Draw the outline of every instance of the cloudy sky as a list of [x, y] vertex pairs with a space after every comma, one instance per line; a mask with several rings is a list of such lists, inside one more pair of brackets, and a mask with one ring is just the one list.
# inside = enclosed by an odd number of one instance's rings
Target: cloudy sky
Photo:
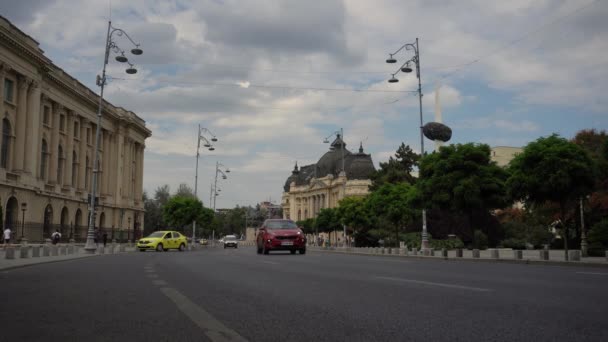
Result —
[[[389, 53], [420, 38], [424, 122], [434, 121], [435, 87], [439, 83], [444, 122], [453, 129], [452, 143], [479, 142], [495, 146], [523, 146], [538, 137], [556, 133], [569, 138], [582, 128], [607, 129], [608, 45], [608, 0], [513, 0], [507, 1], [461, 0], [326, 0], [320, 1], [280, 0], [0, 0], [0, 13], [38, 41], [50, 59], [96, 92], [94, 81], [102, 66], [107, 19], [140, 42], [145, 54], [134, 59], [140, 72], [133, 76], [124, 73], [124, 66], [112, 61], [108, 68], [112, 80], [106, 88], [106, 98], [114, 104], [132, 110], [145, 119], [153, 135], [146, 143], [144, 186], [148, 192], [165, 183], [176, 189], [179, 183], [194, 184], [197, 125], [202, 125], [217, 135], [216, 151], [201, 150], [198, 194], [207, 206], [217, 160], [231, 169], [228, 180], [220, 181], [217, 208], [251, 204], [270, 199], [279, 203], [282, 187], [296, 160], [300, 165], [315, 162], [328, 148], [322, 139], [343, 127], [348, 149], [356, 149], [361, 141], [376, 163], [387, 160], [402, 141], [419, 150], [418, 101], [415, 92], [417, 81], [414, 74], [398, 74], [399, 84], [386, 83], [398, 65], [384, 63]], [[411, 50], [395, 56], [400, 62], [412, 57]], [[128, 41], [117, 36], [117, 44], [125, 49], [130, 48]]]

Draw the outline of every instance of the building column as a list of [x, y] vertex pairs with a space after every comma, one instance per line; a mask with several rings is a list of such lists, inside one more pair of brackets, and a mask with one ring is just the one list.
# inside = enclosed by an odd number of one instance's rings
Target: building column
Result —
[[48, 182], [51, 184], [57, 184], [57, 176], [58, 154], [59, 136], [58, 138], [59, 130], [59, 119], [60, 115], [59, 112], [63, 110], [63, 106], [55, 102], [52, 107], [51, 114], [52, 129], [50, 146], [50, 152], [48, 176]]
[[20, 76], [18, 79], [18, 96], [15, 134], [16, 136], [14, 147], [13, 160], [13, 169], [20, 172], [25, 170], [24, 169], [25, 149], [26, 133], [27, 97], [28, 89], [32, 81], [24, 76]]
[[27, 133], [30, 138], [26, 140], [26, 155], [25, 166], [26, 172], [30, 173], [35, 178], [38, 172], [38, 161], [40, 156], [39, 147], [41, 142], [40, 133], [41, 90], [39, 82], [34, 81], [30, 87], [30, 91], [28, 99], [28, 106]]
[[4, 79], [6, 75], [6, 74], [10, 69], [10, 68], [6, 63], [0, 62], [0, 112], [3, 116], [5, 111], [4, 106]]
[[86, 155], [87, 147], [86, 134], [87, 124], [88, 124], [86, 119], [82, 118], [80, 125], [80, 138], [79, 149], [80, 147], [79, 156], [79, 170], [78, 189], [86, 191], [85, 187], [86, 169], [87, 165], [86, 164]]
[[67, 113], [67, 124], [66, 135], [67, 133], [66, 149], [65, 154], [66, 152], [66, 164], [64, 168], [64, 178], [63, 183], [65, 187], [72, 187], [72, 171], [73, 155], [74, 127], [74, 113], [71, 109]]
[[112, 197], [116, 198], [117, 194], [116, 193], [116, 183], [118, 159], [117, 157], [118, 151], [118, 147], [116, 141], [116, 134], [112, 132], [109, 136], [110, 155], [110, 159], [109, 164], [110, 168], [109, 173], [108, 192]]
[[125, 165], [124, 164], [124, 143], [125, 145], [124, 128], [122, 127], [118, 127], [118, 133], [116, 141], [117, 147], [117, 153], [116, 176], [114, 177], [116, 181], [115, 194], [115, 204], [120, 206], [122, 203], [122, 191], [124, 172]]
[[[139, 145], [138, 164], [138, 171], [137, 175], [138, 183], [137, 189], [138, 193], [138, 197], [137, 198], [139, 202], [144, 201], [142, 200], [143, 194], [143, 184], [144, 156], [145, 146], [143, 145]], [[143, 225], [143, 219], [141, 222], [142, 222]]]

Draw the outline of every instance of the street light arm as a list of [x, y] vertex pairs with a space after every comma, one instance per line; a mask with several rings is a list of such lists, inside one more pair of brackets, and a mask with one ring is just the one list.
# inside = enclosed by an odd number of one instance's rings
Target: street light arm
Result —
[[209, 134], [214, 137], [216, 137], [216, 135], [208, 129], [203, 127], [201, 127], [199, 133], [199, 134], [203, 134], [201, 133], [205, 132]]
[[[116, 31], [118, 36], [126, 36], [129, 41], [136, 47], [139, 48], [140, 44], [136, 43], [125, 31], [119, 28], [114, 28], [116, 27], [111, 26], [111, 31], [109, 37], [110, 35], [110, 42], [112, 37], [112, 36]], [[112, 43], [113, 44], [114, 44], [113, 40]]]
[[417, 55], [417, 49], [415, 45], [416, 44], [411, 43], [407, 43], [403, 45], [398, 49], [398, 50], [393, 53], [390, 53], [391, 58], [392, 57], [396, 54], [403, 50], [405, 47], [405, 50], [409, 50], [414, 49], [414, 50]]

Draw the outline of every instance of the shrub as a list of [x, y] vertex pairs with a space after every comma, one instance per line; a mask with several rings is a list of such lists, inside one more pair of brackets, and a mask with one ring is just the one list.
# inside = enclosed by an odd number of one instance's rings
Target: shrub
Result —
[[473, 249], [486, 249], [488, 246], [488, 239], [487, 235], [480, 230], [475, 230], [474, 235]]
[[605, 219], [592, 226], [588, 234], [588, 243], [589, 241], [588, 254], [596, 256], [604, 256], [605, 250], [608, 250], [608, 219]]
[[452, 249], [463, 248], [464, 244], [462, 240], [458, 238], [449, 238], [451, 239], [437, 240], [430, 240], [430, 244], [432, 248], [437, 249]]
[[522, 240], [513, 238], [508, 238], [510, 239], [506, 239], [501, 242], [501, 246], [504, 248], [521, 249], [521, 250], [526, 249], [526, 242]]

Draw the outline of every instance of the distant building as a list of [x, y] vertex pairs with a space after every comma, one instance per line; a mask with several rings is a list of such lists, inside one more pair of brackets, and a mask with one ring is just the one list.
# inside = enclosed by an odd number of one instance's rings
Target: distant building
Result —
[[[366, 196], [369, 192], [369, 187], [371, 183], [370, 176], [375, 170], [370, 154], [364, 154], [362, 144], [356, 154], [346, 149], [346, 145], [339, 134], [330, 146], [330, 150], [323, 155], [316, 164], [307, 165], [299, 168], [296, 164], [292, 173], [285, 182], [282, 198], [283, 217], [297, 221], [316, 217], [319, 211], [324, 208], [332, 208], [337, 207], [340, 200], [350, 196]], [[344, 157], [344, 174], [342, 170], [342, 157]]]
[[496, 146], [491, 148], [491, 160], [496, 162], [498, 166], [502, 167], [507, 166], [510, 161], [518, 154], [524, 150], [518, 147]]

